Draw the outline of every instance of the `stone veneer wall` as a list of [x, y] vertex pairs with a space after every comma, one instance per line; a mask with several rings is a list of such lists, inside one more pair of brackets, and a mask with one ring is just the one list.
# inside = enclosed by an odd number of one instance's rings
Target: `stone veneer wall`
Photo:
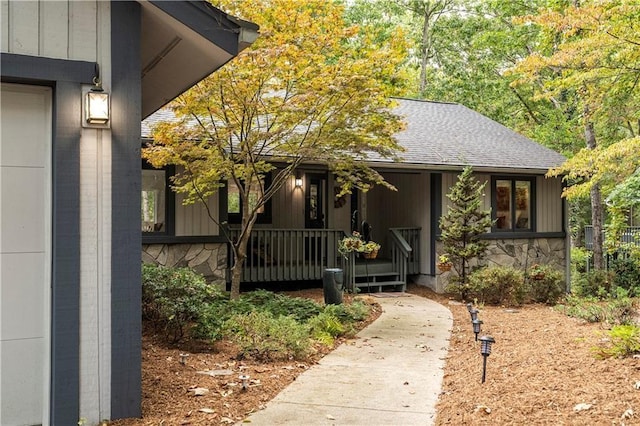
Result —
[[[550, 265], [564, 272], [566, 268], [566, 240], [562, 238], [533, 238], [529, 239], [502, 239], [490, 240], [487, 255], [481, 264], [488, 266], [507, 266], [522, 270], [530, 268], [534, 263]], [[453, 270], [446, 272], [442, 272], [436, 269], [436, 279], [427, 284], [439, 293], [443, 292], [448, 284], [450, 276], [457, 273]], [[442, 243], [436, 242], [436, 258], [443, 253]], [[472, 266], [477, 263], [472, 262]]]
[[215, 282], [226, 281], [227, 255], [227, 248], [225, 243], [194, 243], [192, 244], [144, 244], [142, 247], [142, 261], [145, 263], [151, 263], [163, 266], [174, 267], [188, 267], [201, 274], [210, 282]]

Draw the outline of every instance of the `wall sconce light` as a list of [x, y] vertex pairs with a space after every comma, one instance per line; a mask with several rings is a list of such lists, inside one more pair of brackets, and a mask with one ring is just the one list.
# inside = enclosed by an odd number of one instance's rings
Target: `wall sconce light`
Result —
[[302, 177], [300, 173], [301, 172], [296, 172], [295, 181], [295, 187], [302, 187], [303, 182]]
[[83, 127], [89, 127], [108, 128], [110, 119], [110, 98], [109, 93], [103, 90], [100, 78], [98, 65], [96, 63], [96, 75], [93, 80], [94, 86], [88, 89], [83, 89], [83, 118], [82, 123]]

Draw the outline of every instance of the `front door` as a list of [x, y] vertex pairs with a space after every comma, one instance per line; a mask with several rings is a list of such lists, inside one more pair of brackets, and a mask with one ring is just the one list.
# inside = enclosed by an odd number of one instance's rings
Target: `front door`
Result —
[[305, 202], [305, 228], [317, 229], [321, 229], [325, 228], [326, 208], [326, 175], [320, 174], [306, 173], [306, 179]]

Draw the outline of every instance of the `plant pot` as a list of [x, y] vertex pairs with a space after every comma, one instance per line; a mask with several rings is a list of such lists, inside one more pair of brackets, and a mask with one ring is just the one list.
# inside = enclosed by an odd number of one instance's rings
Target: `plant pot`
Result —
[[362, 253], [363, 258], [368, 259], [374, 259], [376, 258], [378, 254], [378, 250], [373, 250], [373, 251], [366, 253]]
[[437, 266], [440, 271], [445, 272], [450, 271], [452, 268], [452, 264], [450, 263], [438, 263]]

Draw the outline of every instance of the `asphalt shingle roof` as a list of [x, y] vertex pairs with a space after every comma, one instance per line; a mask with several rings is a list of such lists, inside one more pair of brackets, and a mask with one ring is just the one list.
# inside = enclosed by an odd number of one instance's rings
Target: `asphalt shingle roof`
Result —
[[407, 127], [397, 135], [397, 140], [407, 151], [401, 154], [404, 163], [434, 166], [461, 167], [468, 165], [478, 168], [502, 169], [506, 168], [527, 169], [543, 171], [561, 164], [566, 160], [564, 156], [525, 137], [489, 118], [460, 104], [404, 99], [396, 99], [399, 105], [394, 112], [404, 117]]
[[[431, 168], [459, 169], [469, 165], [477, 169], [506, 170], [510, 169], [529, 170], [534, 173], [544, 173], [550, 168], [558, 166], [565, 161], [565, 157], [483, 115], [460, 104], [407, 99], [395, 99], [399, 105], [393, 111], [404, 118], [407, 127], [396, 136], [397, 140], [407, 150], [401, 154], [403, 166], [413, 165], [417, 168]], [[161, 121], [171, 121], [176, 119], [172, 111], [168, 109], [161, 109], [142, 122], [142, 138], [151, 138], [151, 127]], [[369, 160], [391, 166], [391, 160], [370, 156]]]

